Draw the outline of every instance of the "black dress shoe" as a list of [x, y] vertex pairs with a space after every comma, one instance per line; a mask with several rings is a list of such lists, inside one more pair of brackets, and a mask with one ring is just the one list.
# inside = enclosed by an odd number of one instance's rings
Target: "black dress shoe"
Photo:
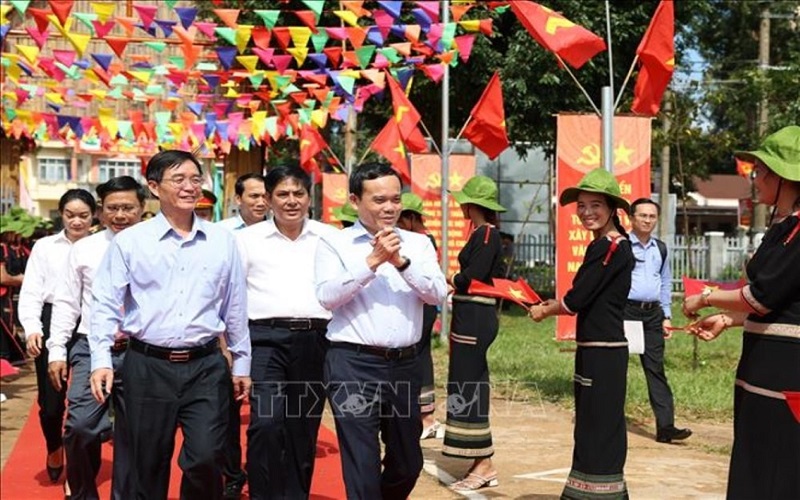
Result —
[[692, 435], [692, 431], [688, 428], [680, 429], [672, 426], [667, 428], [661, 429], [657, 431], [656, 441], [660, 443], [670, 443], [673, 441], [678, 441], [686, 439]]
[[240, 476], [233, 478], [227, 478], [223, 494], [223, 499], [228, 500], [239, 500], [241, 497], [241, 493], [244, 486], [248, 477], [243, 472]]
[[62, 474], [64, 469], [63, 465], [57, 467], [53, 467], [47, 464], [46, 463], [46, 468], [48, 476], [52, 483], [56, 483], [59, 479]]

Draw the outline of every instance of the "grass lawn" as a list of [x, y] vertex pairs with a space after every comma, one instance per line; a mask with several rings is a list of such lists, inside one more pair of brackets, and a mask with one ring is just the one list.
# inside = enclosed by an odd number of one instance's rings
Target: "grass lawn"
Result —
[[[528, 390], [533, 398], [539, 398], [571, 408], [573, 404], [572, 393], [572, 382], [574, 363], [574, 342], [555, 342], [555, 318], [550, 318], [538, 324], [531, 321], [520, 307], [513, 306], [509, 311], [504, 311], [501, 317], [499, 335], [489, 351], [491, 379], [496, 392], [506, 387]], [[666, 373], [675, 398], [676, 420], [680, 421], [687, 418], [720, 421], [731, 420], [732, 414], [734, 377], [741, 346], [741, 329], [731, 329], [712, 342], [697, 342], [698, 366], [693, 370], [693, 337], [681, 332], [675, 332], [667, 342], [665, 361]], [[626, 414], [631, 419], [653, 418], [648, 399], [646, 383], [638, 356], [631, 356], [629, 363]], [[435, 341], [433, 348], [437, 387], [446, 387], [448, 358], [446, 342]], [[687, 324], [677, 301], [673, 306], [673, 324], [677, 326]]]

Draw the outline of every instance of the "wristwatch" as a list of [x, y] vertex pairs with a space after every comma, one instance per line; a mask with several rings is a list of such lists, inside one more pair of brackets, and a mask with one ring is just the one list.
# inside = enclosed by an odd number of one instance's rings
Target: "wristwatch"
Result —
[[406, 260], [405, 261], [402, 265], [396, 267], [396, 268], [398, 272], [402, 272], [406, 270], [410, 265], [411, 263], [411, 259], [407, 257], [402, 257]]

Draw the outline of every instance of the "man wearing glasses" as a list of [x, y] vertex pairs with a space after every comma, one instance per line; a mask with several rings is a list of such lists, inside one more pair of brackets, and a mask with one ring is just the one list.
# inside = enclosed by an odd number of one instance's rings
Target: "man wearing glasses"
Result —
[[639, 198], [631, 204], [631, 228], [630, 239], [635, 261], [628, 301], [624, 313], [624, 320], [643, 322], [645, 341], [645, 351], [640, 358], [647, 382], [650, 402], [656, 417], [656, 440], [661, 443], [667, 443], [688, 438], [692, 433], [690, 429], [679, 429], [674, 426], [674, 405], [673, 396], [666, 377], [664, 367], [665, 339], [671, 338], [671, 269], [664, 243], [652, 236], [657, 223], [661, 207], [651, 199]]
[[[70, 492], [73, 498], [98, 498], [96, 480], [101, 464], [101, 437], [112, 432], [108, 401], [100, 405], [92, 396], [90, 384], [90, 350], [87, 336], [90, 326], [93, 281], [97, 267], [115, 235], [140, 222], [147, 194], [145, 188], [131, 176], [119, 176], [99, 185], [96, 190], [101, 203], [101, 217], [105, 230], [77, 241], [70, 250], [65, 276], [57, 286], [54, 296], [48, 348], [48, 375], [57, 392], [67, 383], [68, 363], [71, 369], [71, 380], [67, 393], [68, 409], [64, 433], [65, 456], [68, 463], [66, 492]], [[112, 486], [112, 499], [127, 499], [126, 486], [129, 473], [127, 428], [122, 383], [117, 383], [112, 394], [114, 405], [114, 452]], [[111, 348], [113, 366], [118, 369], [122, 366], [128, 341], [124, 336], [118, 336]]]
[[[147, 163], [146, 178], [151, 193], [160, 200], [161, 213], [115, 236], [99, 267], [94, 282], [90, 333], [92, 394], [101, 404], [113, 386], [111, 351], [118, 330], [129, 337], [129, 346], [121, 372], [130, 439], [130, 498], [166, 498], [176, 430], [180, 425], [184, 440], [178, 461], [183, 473], [180, 498], [221, 499], [223, 494], [222, 470], [231, 395], [243, 399], [250, 389], [250, 342], [247, 321], [246, 283], [234, 236], [224, 228], [202, 220], [193, 213], [203, 179], [200, 163], [190, 152], [162, 150]], [[224, 335], [233, 360], [230, 370], [220, 350], [218, 336]]]

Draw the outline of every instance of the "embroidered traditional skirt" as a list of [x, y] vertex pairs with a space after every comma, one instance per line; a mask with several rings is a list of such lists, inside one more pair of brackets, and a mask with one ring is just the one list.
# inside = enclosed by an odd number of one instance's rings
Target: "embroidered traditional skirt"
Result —
[[446, 431], [442, 450], [444, 455], [463, 458], [488, 458], [494, 454], [489, 418], [490, 389], [487, 356], [488, 349], [497, 336], [498, 322], [494, 299], [479, 297], [456, 295], [453, 300], [453, 312], [450, 335], [450, 361], [449, 365]]
[[575, 419], [573, 460], [572, 467], [562, 494], [562, 498], [576, 499], [595, 498], [628, 498], [627, 490], [623, 475], [627, 449], [626, 425], [624, 411], [628, 357], [627, 347], [586, 347], [578, 346], [575, 361], [574, 390], [576, 412]]

